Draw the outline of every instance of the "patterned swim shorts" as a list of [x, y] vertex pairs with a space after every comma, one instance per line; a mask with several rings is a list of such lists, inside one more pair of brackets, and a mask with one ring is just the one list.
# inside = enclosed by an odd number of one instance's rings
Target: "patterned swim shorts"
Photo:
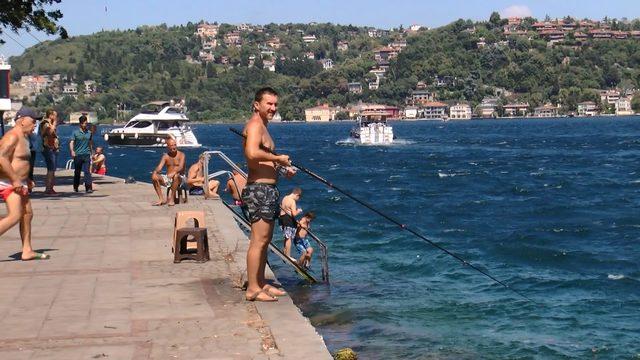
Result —
[[242, 200], [248, 212], [250, 222], [253, 223], [261, 219], [267, 221], [274, 221], [277, 217], [279, 210], [279, 192], [276, 186], [272, 184], [256, 183], [252, 183], [246, 185], [242, 192]]

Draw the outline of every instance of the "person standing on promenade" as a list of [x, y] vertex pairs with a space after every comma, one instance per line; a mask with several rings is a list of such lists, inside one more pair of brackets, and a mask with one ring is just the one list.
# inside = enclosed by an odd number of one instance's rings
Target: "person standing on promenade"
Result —
[[0, 220], [0, 236], [19, 222], [22, 245], [21, 257], [22, 261], [48, 259], [50, 255], [34, 252], [31, 243], [31, 224], [33, 216], [32, 208], [28, 192], [34, 185], [33, 181], [29, 179], [30, 163], [30, 149], [28, 137], [34, 130], [36, 125], [36, 119], [42, 118], [31, 108], [21, 107], [16, 116], [16, 125], [0, 139], [0, 195], [6, 203], [8, 215]]
[[296, 232], [296, 221], [295, 217], [301, 213], [302, 213], [302, 209], [297, 207], [297, 201], [299, 201], [302, 195], [302, 191], [299, 187], [295, 187], [291, 193], [283, 198], [280, 207], [280, 211], [279, 218], [283, 233], [284, 239], [284, 251], [285, 255], [290, 256], [291, 250], [291, 244]]
[[[39, 132], [41, 116], [39, 119], [35, 119], [35, 129], [28, 136], [30, 154], [29, 173], [28, 177], [30, 181], [34, 181], [34, 170], [37, 152], [41, 152], [43, 147], [43, 146]], [[35, 185], [29, 189], [30, 193]]]
[[238, 206], [242, 206], [241, 194], [243, 189], [246, 185], [246, 180], [237, 170], [233, 169], [232, 171], [233, 177], [228, 180], [226, 185], [225, 192], [229, 192], [232, 197], [234, 201], [234, 205]]
[[242, 192], [242, 200], [247, 210], [251, 224], [250, 244], [247, 253], [247, 277], [248, 283], [245, 295], [247, 301], [277, 301], [276, 296], [283, 296], [285, 292], [266, 283], [265, 272], [268, 245], [272, 239], [275, 220], [278, 214], [279, 194], [276, 184], [280, 165], [286, 167], [286, 175], [291, 178], [295, 173], [288, 155], [276, 155], [269, 151], [275, 150], [275, 144], [267, 129], [268, 123], [277, 112], [278, 94], [274, 89], [266, 87], [258, 90], [254, 97], [253, 108], [253, 114], [247, 123], [243, 131], [244, 139], [244, 153], [248, 166], [248, 176], [247, 183]]
[[57, 195], [54, 189], [55, 181], [55, 173], [57, 166], [57, 160], [60, 146], [57, 134], [57, 111], [50, 109], [45, 112], [45, 118], [41, 123], [39, 127], [39, 132], [42, 143], [42, 154], [46, 164], [47, 172], [45, 182], [45, 194], [50, 195]]
[[90, 168], [90, 161], [93, 150], [93, 146], [92, 135], [88, 127], [88, 118], [83, 114], [79, 119], [79, 128], [72, 133], [72, 137], [70, 143], [70, 149], [71, 155], [74, 161], [74, 180], [73, 187], [75, 192], [79, 192], [80, 178], [80, 171], [84, 172], [84, 181], [86, 193], [92, 193], [92, 178]]
[[[160, 206], [168, 203], [169, 206], [174, 206], [175, 192], [182, 182], [181, 177], [184, 173], [185, 165], [185, 156], [183, 152], [177, 150], [177, 146], [176, 141], [172, 138], [166, 139], [167, 153], [163, 155], [159, 163], [152, 173], [152, 182], [155, 190], [158, 197], [159, 201], [153, 204], [153, 206]], [[161, 187], [166, 186], [170, 188], [169, 198], [165, 201]], [[166, 175], [160, 174], [162, 170], [166, 165], [167, 171]]]
[[91, 161], [92, 173], [102, 175], [106, 175], [107, 168], [106, 167], [106, 157], [104, 154], [102, 147], [96, 147], [95, 152], [91, 157]]

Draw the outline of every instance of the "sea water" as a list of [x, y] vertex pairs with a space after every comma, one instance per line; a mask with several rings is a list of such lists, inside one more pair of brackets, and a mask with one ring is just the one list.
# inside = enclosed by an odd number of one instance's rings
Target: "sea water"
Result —
[[[272, 266], [298, 306], [320, 332], [331, 352], [347, 346], [357, 351], [362, 359], [564, 359], [640, 359], [640, 167], [640, 118], [620, 118], [495, 120], [454, 122], [391, 122], [398, 140], [391, 146], [359, 146], [347, 140], [352, 123], [308, 124], [273, 124], [268, 127], [280, 151], [362, 200], [411, 227], [535, 301], [530, 302], [461, 263], [303, 173], [279, 184], [283, 195], [298, 185], [304, 192], [299, 207], [317, 212], [312, 230], [329, 245], [330, 284], [307, 286], [274, 256]], [[148, 181], [164, 149], [106, 148], [108, 174]], [[190, 165], [204, 149], [220, 150], [242, 163], [241, 140], [224, 125], [196, 125], [193, 129], [204, 148], [185, 151]], [[62, 126], [60, 133], [65, 137], [71, 130]], [[211, 167], [223, 168], [223, 163], [213, 161]], [[65, 146], [60, 160], [69, 158]], [[282, 245], [278, 232], [274, 243]], [[317, 260], [312, 269], [320, 270]]]

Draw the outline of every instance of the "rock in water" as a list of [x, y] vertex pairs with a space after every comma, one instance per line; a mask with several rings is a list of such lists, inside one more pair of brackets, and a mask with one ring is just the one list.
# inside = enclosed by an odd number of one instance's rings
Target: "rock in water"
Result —
[[339, 350], [335, 353], [334, 358], [336, 360], [357, 360], [357, 353], [350, 348], [345, 348]]

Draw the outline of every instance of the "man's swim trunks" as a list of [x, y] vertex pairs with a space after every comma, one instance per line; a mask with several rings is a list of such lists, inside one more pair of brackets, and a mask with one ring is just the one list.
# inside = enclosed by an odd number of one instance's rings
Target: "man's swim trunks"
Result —
[[166, 174], [161, 174], [161, 176], [166, 187], [171, 187], [173, 182], [173, 178], [169, 178]]
[[256, 183], [252, 183], [246, 185], [242, 192], [242, 201], [248, 212], [250, 222], [252, 223], [261, 219], [267, 221], [274, 221], [277, 217], [279, 209], [278, 203], [280, 194], [276, 186], [272, 184]]
[[[14, 192], [14, 190], [13, 186], [9, 180], [4, 179], [0, 179], [0, 197], [2, 197], [2, 199], [6, 201], [6, 200], [10, 194]], [[28, 191], [26, 185], [23, 188], [23, 193], [17, 193], [20, 195], [27, 195]]]
[[306, 250], [310, 247], [310, 243], [307, 238], [307, 237], [302, 238], [296, 237], [294, 237], [294, 243], [295, 247], [299, 254], [302, 254], [306, 252]]

